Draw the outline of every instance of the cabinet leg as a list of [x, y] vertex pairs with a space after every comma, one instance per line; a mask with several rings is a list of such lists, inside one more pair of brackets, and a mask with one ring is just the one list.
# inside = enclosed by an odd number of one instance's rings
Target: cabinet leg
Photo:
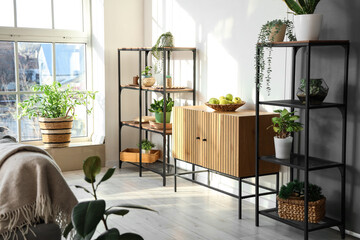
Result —
[[177, 192], [177, 175], [176, 177], [177, 171], [177, 163], [176, 165], [177, 162], [175, 157], [174, 160], [174, 173], [175, 171], [174, 176], [174, 192]]
[[122, 166], [123, 161], [119, 160], [119, 167], [121, 170]]
[[238, 207], [238, 218], [241, 219], [242, 219], [242, 180], [243, 179], [239, 178], [239, 192]]

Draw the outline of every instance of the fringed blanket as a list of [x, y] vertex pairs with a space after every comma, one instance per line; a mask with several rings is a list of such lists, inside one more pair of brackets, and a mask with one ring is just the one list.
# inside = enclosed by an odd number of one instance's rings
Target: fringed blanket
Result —
[[24, 236], [29, 230], [29, 226], [33, 226], [42, 221], [46, 223], [52, 222], [56, 223], [63, 229], [70, 220], [73, 207], [77, 204], [77, 200], [64, 179], [58, 166], [49, 154], [42, 149], [34, 146], [20, 144], [4, 139], [0, 141], [0, 234], [5, 240], [12, 239], [15, 235], [15, 231], [19, 230]]

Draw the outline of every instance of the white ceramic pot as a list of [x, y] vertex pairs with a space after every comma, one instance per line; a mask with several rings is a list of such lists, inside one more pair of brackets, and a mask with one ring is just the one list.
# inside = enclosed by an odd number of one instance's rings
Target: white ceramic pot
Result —
[[145, 150], [143, 149], [141, 150], [142, 154], [149, 154], [150, 152], [150, 150]]
[[294, 25], [296, 37], [298, 41], [317, 40], [319, 39], [323, 17], [323, 15], [321, 14], [304, 14], [302, 15], [295, 15], [294, 18]]
[[292, 147], [293, 137], [290, 136], [284, 139], [278, 138], [275, 135], [274, 139], [275, 149], [275, 157], [279, 159], [289, 159], [290, 157], [291, 149]]

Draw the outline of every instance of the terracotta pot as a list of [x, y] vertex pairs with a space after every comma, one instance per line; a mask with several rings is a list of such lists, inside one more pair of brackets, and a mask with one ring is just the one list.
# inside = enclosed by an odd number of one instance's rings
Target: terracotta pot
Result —
[[39, 123], [42, 135], [42, 140], [45, 146], [45, 148], [53, 148], [68, 147], [70, 143], [71, 139], [71, 133], [73, 122], [73, 117], [69, 118], [62, 117], [60, 118], [39, 118]]

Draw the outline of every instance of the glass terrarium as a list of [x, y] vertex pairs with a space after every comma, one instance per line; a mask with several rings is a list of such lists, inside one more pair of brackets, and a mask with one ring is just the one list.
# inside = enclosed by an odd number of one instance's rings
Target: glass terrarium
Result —
[[[326, 83], [323, 79], [310, 79], [310, 104], [314, 105], [322, 103], [328, 94], [329, 88]], [[298, 89], [296, 94], [300, 101], [304, 104], [306, 103], [306, 81], [305, 79], [301, 79], [300, 85]]]

